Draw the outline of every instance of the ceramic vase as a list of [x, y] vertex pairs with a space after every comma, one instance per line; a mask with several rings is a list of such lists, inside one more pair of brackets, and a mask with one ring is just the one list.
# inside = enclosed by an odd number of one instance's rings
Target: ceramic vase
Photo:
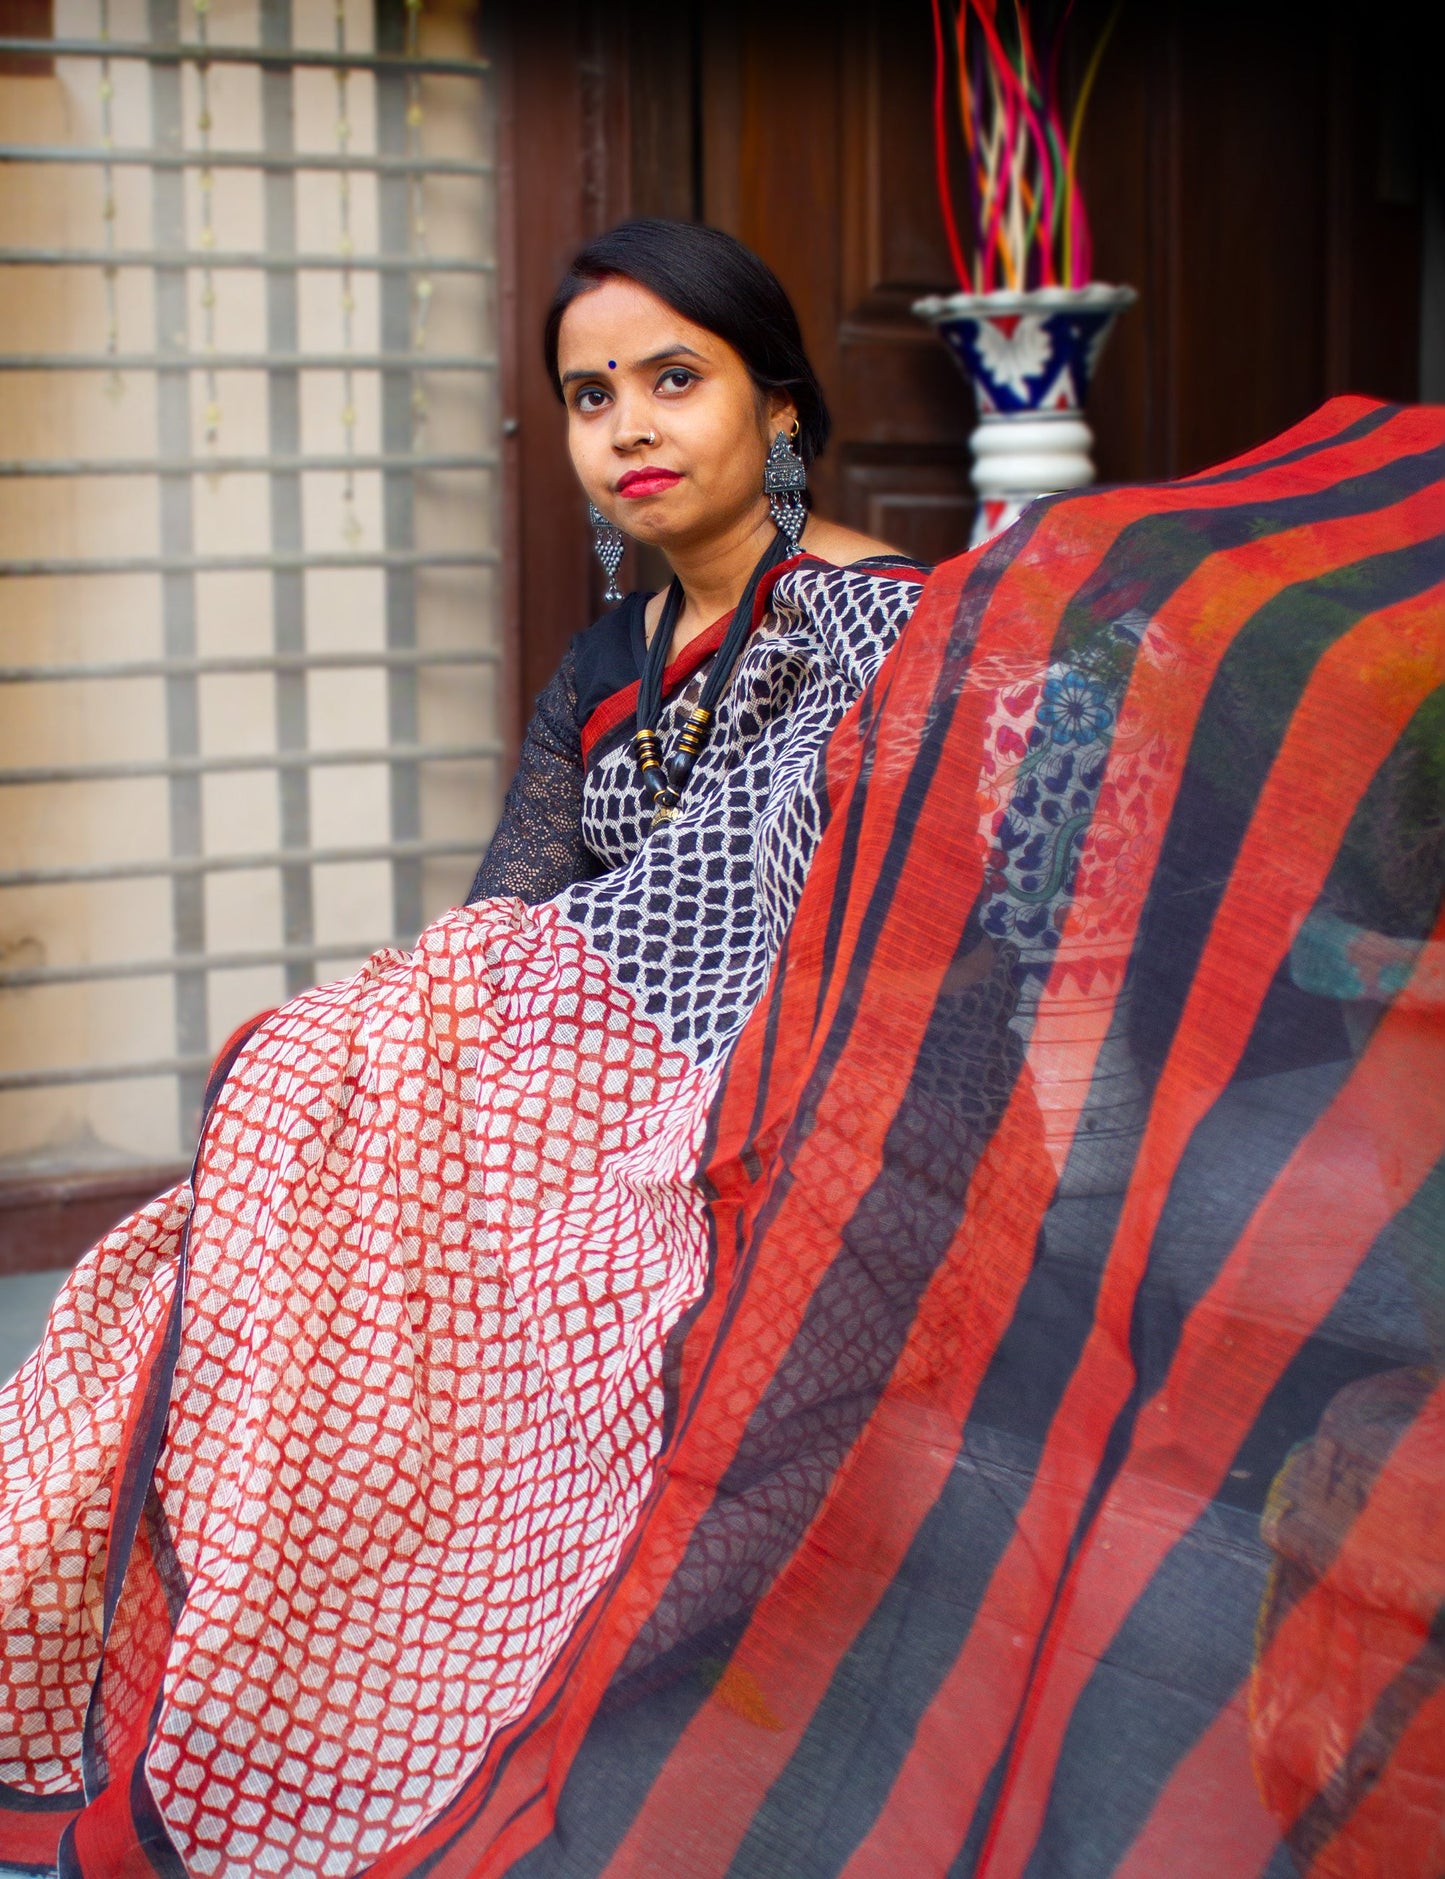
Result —
[[914, 312], [935, 327], [974, 386], [980, 422], [970, 438], [975, 462], [971, 477], [979, 498], [970, 545], [975, 547], [1007, 528], [1037, 496], [1080, 487], [1094, 480], [1093, 435], [1082, 414], [1092, 374], [1115, 317], [1138, 298], [1132, 287], [1093, 283], [1085, 286], [931, 296], [914, 303]]

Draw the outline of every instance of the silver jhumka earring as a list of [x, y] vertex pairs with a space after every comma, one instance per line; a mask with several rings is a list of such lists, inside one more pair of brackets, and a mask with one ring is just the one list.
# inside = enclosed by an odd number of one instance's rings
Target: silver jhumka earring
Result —
[[607, 582], [603, 597], [606, 603], [611, 604], [621, 600], [623, 596], [617, 586], [617, 573], [624, 551], [624, 538], [621, 530], [600, 511], [595, 504], [589, 504], [589, 519], [592, 527], [594, 551], [607, 576]]
[[769, 500], [769, 508], [776, 526], [787, 537], [791, 550], [796, 551], [806, 520], [806, 511], [802, 498], [806, 485], [806, 471], [802, 459], [785, 433], [780, 430], [775, 436], [764, 468], [763, 489]]

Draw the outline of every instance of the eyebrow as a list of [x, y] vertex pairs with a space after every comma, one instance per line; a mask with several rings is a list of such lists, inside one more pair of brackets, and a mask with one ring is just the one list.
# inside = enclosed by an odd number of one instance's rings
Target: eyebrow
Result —
[[[674, 357], [685, 356], [706, 363], [704, 355], [679, 342], [634, 362], [639, 368], [656, 365]], [[605, 375], [600, 368], [581, 368], [562, 373], [561, 383], [564, 387], [579, 380], [596, 379], [605, 382]]]

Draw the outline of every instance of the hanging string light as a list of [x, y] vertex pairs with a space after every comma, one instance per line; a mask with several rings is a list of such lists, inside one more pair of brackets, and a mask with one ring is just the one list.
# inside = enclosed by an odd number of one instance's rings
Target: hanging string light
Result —
[[[101, 120], [101, 145], [105, 154], [102, 167], [102, 204], [103, 240], [106, 257], [103, 272], [106, 330], [105, 352], [113, 360], [117, 356], [119, 339], [117, 269], [115, 262], [117, 209], [115, 193], [114, 169], [111, 157], [114, 147], [113, 106], [114, 88], [109, 57], [100, 60], [99, 92]], [[124, 380], [113, 364], [108, 373], [105, 386], [106, 395], [114, 402], [124, 395]], [[108, 44], [110, 38], [109, 0], [100, 0], [100, 39]]]
[[[343, 370], [343, 400], [341, 418], [347, 464], [343, 486], [342, 523], [344, 539], [353, 548], [359, 544], [364, 533], [356, 508], [354, 467], [357, 415], [354, 391], [354, 374], [349, 359], [354, 343], [354, 319], [356, 307], [353, 270], [349, 264], [354, 251], [351, 217], [350, 171], [344, 165], [338, 168], [338, 248], [343, 260], [340, 301], [342, 349], [348, 358]], [[351, 135], [349, 112], [349, 72], [344, 62], [347, 46], [346, 0], [335, 0], [335, 24], [337, 63], [334, 74], [336, 89], [336, 144], [339, 157], [348, 157]]]
[[[214, 210], [214, 177], [209, 162], [213, 119], [211, 110], [209, 62], [203, 55], [197, 62], [199, 105], [197, 125], [204, 162], [198, 177], [201, 214], [200, 246], [204, 254], [201, 300], [204, 351], [209, 361], [215, 357], [215, 295], [214, 274], [209, 259], [215, 247]], [[205, 443], [213, 446], [218, 440], [221, 415], [215, 366], [208, 363], [206, 371], [206, 400], [203, 417]], [[204, 49], [208, 44], [208, 19], [212, 0], [193, 0], [198, 44]]]
[[[408, 174], [408, 207], [414, 253], [421, 264], [413, 274], [411, 350], [418, 360], [425, 350], [434, 283], [425, 265], [429, 254], [424, 191], [424, 174], [421, 169], [423, 116], [421, 74], [413, 69], [407, 76], [407, 154], [411, 164]], [[419, 445], [429, 410], [424, 381], [416, 370], [412, 377], [413, 448]], [[405, 0], [406, 16], [405, 54], [414, 61], [420, 57], [420, 25], [423, 0]]]

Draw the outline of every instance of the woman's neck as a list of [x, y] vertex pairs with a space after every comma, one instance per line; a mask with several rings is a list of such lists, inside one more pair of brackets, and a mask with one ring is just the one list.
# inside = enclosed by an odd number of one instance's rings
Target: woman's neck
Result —
[[[717, 620], [735, 609], [755, 567], [775, 536], [775, 528], [767, 507], [761, 506], [724, 533], [709, 536], [703, 543], [679, 545], [667, 558], [683, 588], [684, 602], [673, 633], [670, 653], [674, 655]], [[646, 616], [649, 638], [660, 617], [663, 597], [659, 594], [649, 605]]]

